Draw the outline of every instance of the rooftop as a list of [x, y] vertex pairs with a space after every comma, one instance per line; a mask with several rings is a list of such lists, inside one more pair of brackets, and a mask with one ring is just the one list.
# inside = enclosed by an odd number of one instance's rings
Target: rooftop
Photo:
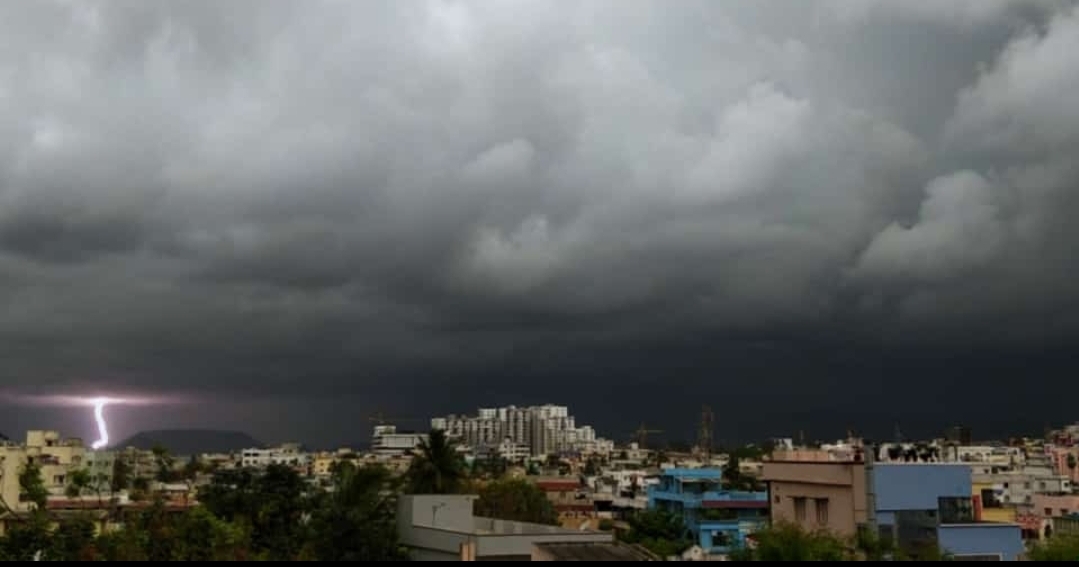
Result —
[[534, 545], [555, 561], [654, 561], [659, 560], [656, 556], [641, 548], [616, 542], [608, 543], [580, 542], [571, 543], [539, 543]]

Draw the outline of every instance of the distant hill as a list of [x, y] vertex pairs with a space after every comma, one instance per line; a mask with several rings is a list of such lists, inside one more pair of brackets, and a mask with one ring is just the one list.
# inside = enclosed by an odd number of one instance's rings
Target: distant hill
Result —
[[165, 447], [173, 455], [188, 455], [204, 453], [225, 453], [247, 448], [264, 447], [264, 444], [245, 433], [236, 431], [191, 429], [163, 430], [141, 432], [119, 443], [111, 444], [111, 448], [118, 449], [133, 447], [143, 450], [149, 450], [158, 445]]

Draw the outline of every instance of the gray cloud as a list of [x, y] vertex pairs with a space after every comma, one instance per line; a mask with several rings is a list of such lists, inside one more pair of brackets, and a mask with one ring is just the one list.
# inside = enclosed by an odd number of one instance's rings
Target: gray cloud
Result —
[[[0, 337], [7, 346], [0, 369], [6, 383], [30, 390], [94, 386], [96, 380], [137, 388], [217, 391], [274, 398], [329, 395], [400, 400], [394, 384], [472, 384], [451, 403], [471, 406], [508, 373], [589, 352], [609, 373], [648, 348], [690, 357], [679, 341], [709, 337], [723, 344], [854, 345], [864, 349], [1068, 345], [1076, 338], [1074, 255], [1079, 111], [1073, 95], [1079, 75], [1079, 16], [1072, 2], [805, 2], [783, 7], [752, 2], [597, 0], [573, 5], [527, 1], [476, 3], [418, 0], [399, 2], [44, 2], [0, 9]], [[585, 376], [599, 393], [618, 380], [567, 362], [544, 375]], [[731, 347], [730, 356], [757, 357], [756, 351]]]

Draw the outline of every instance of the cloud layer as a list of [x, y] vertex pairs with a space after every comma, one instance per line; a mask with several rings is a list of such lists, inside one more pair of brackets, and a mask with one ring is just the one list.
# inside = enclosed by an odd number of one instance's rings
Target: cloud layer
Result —
[[[49, 2], [0, 8], [0, 376], [11, 387], [40, 390], [72, 385], [226, 392], [238, 396], [362, 398], [370, 404], [403, 404], [395, 383], [462, 385], [449, 410], [467, 410], [517, 368], [581, 353], [593, 353], [592, 401], [618, 382], [623, 360], [691, 338], [715, 345], [826, 343], [869, 350], [921, 348], [1026, 349], [1073, 344], [1077, 336], [1073, 215], [1079, 212], [1079, 13], [1072, 2], [807, 2], [781, 7], [752, 2], [593, 0], [578, 3], [411, 0], [400, 2]], [[554, 364], [544, 379], [583, 371]]]

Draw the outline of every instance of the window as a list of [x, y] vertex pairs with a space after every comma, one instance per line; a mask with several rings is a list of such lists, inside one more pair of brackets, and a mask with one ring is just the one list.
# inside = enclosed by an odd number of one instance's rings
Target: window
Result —
[[972, 501], [971, 497], [940, 497], [938, 500], [938, 506], [940, 514], [940, 523], [945, 524], [968, 523], [972, 523], [974, 519]]
[[1065, 516], [1069, 515], [1069, 509], [1065, 508], [1061, 508], [1060, 510], [1060, 514], [1063, 516]]
[[1052, 508], [1046, 507], [1048, 508], [1044, 508], [1044, 516], [1048, 516], [1046, 517], [1052, 516]]
[[818, 524], [823, 525], [828, 524], [828, 507], [829, 501], [825, 498], [815, 499], [816, 509], [816, 520]]
[[1007, 482], [1003, 483], [1003, 488], [1007, 489], [1008, 487], [1009, 489], [1009, 484], [1010, 483]]
[[[1046, 483], [1044, 482], [1039, 482], [1039, 489], [1041, 490], [1045, 490], [1046, 488]], [[1029, 487], [1029, 482], [1027, 487], [1028, 489]]]
[[794, 497], [794, 508], [795, 520], [798, 522], [805, 522], [806, 518], [806, 497]]

